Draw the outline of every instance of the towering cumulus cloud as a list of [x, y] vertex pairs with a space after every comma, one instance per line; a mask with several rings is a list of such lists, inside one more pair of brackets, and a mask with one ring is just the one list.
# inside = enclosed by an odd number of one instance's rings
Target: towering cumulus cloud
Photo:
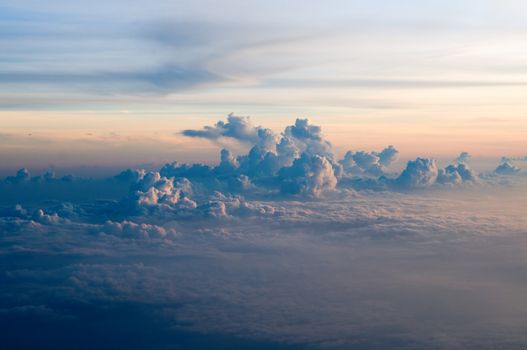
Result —
[[[324, 138], [320, 127], [309, 123], [308, 119], [297, 119], [293, 125], [287, 126], [281, 134], [276, 135], [268, 129], [253, 126], [249, 118], [229, 115], [226, 122], [219, 121], [214, 127], [207, 127], [202, 130], [186, 130], [184, 134], [193, 137], [201, 137], [214, 140], [220, 137], [229, 137], [245, 143], [251, 140], [253, 145], [248, 154], [235, 157], [230, 151], [222, 149], [219, 166], [213, 167], [195, 164], [191, 166], [175, 165], [180, 171], [169, 171], [168, 175], [189, 177], [193, 181], [207, 179], [209, 186], [213, 185], [215, 190], [231, 189], [259, 191], [284, 195], [304, 195], [318, 197], [331, 190], [347, 187], [398, 189], [406, 190], [444, 185], [455, 185], [477, 182], [478, 175], [467, 166], [468, 153], [462, 152], [455, 163], [440, 170], [433, 159], [418, 158], [408, 163], [406, 169], [398, 176], [394, 177], [385, 171], [397, 158], [399, 151], [391, 145], [380, 151], [347, 151], [342, 160], [336, 159], [331, 143]], [[170, 166], [166, 165], [165, 174]]]

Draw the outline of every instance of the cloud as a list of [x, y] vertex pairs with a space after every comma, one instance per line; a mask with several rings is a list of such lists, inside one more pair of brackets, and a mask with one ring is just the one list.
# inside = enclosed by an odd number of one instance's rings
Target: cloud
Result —
[[174, 236], [176, 234], [176, 230], [174, 228], [166, 229], [162, 227], [155, 225], [147, 224], [143, 223], [139, 224], [129, 221], [117, 222], [107, 221], [101, 229], [101, 232], [127, 238], [162, 238]]
[[393, 186], [404, 189], [425, 188], [437, 185], [457, 185], [465, 183], [473, 183], [477, 182], [477, 174], [465, 164], [450, 165], [443, 169], [439, 169], [434, 159], [420, 158], [415, 159], [417, 160], [409, 161], [406, 167], [396, 179], [387, 181]]
[[325, 192], [335, 189], [337, 184], [337, 179], [332, 165], [326, 157], [317, 155], [310, 156], [304, 152], [301, 157], [295, 160], [292, 165], [281, 169], [279, 173], [279, 177], [281, 181], [281, 193], [286, 194], [300, 194], [318, 197]]
[[503, 175], [513, 175], [518, 174], [521, 170], [522, 169], [518, 167], [513, 164], [508, 160], [504, 160], [501, 164], [496, 167], [495, 172], [496, 174]]
[[397, 158], [399, 152], [394, 146], [390, 145], [377, 154], [379, 158], [379, 162], [382, 166], [386, 166], [386, 167], [392, 164]]
[[[463, 162], [439, 169], [433, 159], [420, 158], [409, 162], [400, 175], [388, 173], [386, 169], [393, 163], [400, 152], [393, 146], [389, 146], [380, 151], [348, 151], [341, 160], [336, 158], [330, 142], [325, 139], [320, 127], [312, 124], [306, 119], [298, 119], [278, 134], [260, 126], [254, 126], [248, 117], [240, 117], [230, 114], [225, 120], [199, 130], [185, 130], [184, 135], [215, 140], [230, 138], [251, 145], [247, 154], [236, 155], [226, 148], [220, 150], [219, 161], [216, 165], [175, 163], [166, 163], [159, 171], [147, 171], [139, 169], [125, 169], [110, 180], [123, 189], [130, 185], [126, 198], [114, 197], [119, 204], [114, 210], [124, 215], [141, 215], [155, 211], [162, 211], [181, 216], [198, 215], [198, 208], [205, 209], [215, 192], [259, 198], [263, 196], [280, 198], [289, 196], [322, 197], [326, 194], [351, 188], [358, 190], [406, 190], [445, 185], [451, 186], [477, 182], [478, 175]], [[56, 183], [65, 179], [57, 179], [51, 173], [31, 178], [27, 169], [22, 169], [14, 176], [9, 177], [3, 182], [20, 185], [27, 183]], [[221, 214], [221, 204], [210, 208]], [[72, 181], [72, 187], [78, 186], [83, 181]], [[16, 194], [14, 186], [11, 191]]]
[[187, 67], [172, 65], [161, 65], [156, 67], [125, 71], [102, 71], [87, 73], [78, 73], [67, 71], [44, 72], [40, 71], [30, 72], [22, 71], [0, 72], [0, 80], [5, 84], [12, 84], [28, 86], [36, 84], [73, 88], [77, 89], [82, 88], [86, 90], [103, 92], [140, 93], [151, 92], [163, 93], [186, 90], [201, 85], [222, 82], [226, 79], [203, 68], [195, 67]]
[[269, 136], [270, 131], [252, 125], [249, 117], [242, 117], [229, 114], [226, 122], [222, 121], [218, 121], [214, 126], [205, 126], [203, 129], [199, 130], [188, 129], [183, 131], [182, 134], [189, 137], [195, 137], [216, 140], [223, 137], [234, 139], [238, 141], [253, 144], [257, 144], [261, 139]]
[[[246, 123], [241, 129], [217, 128], [221, 132], [233, 135], [252, 146], [247, 154], [236, 155], [227, 149], [221, 149], [215, 165], [167, 163], [157, 171], [127, 169], [108, 179], [73, 178], [69, 182], [43, 175], [32, 177], [26, 169], [0, 184], [3, 195], [0, 204], [0, 243], [3, 272], [0, 276], [0, 314], [15, 328], [27, 335], [27, 325], [41, 319], [52, 325], [47, 333], [74, 323], [75, 329], [84, 329], [95, 320], [105, 319], [106, 339], [116, 339], [114, 329], [136, 322], [144, 333], [146, 320], [153, 319], [151, 332], [193, 331], [200, 340], [204, 334], [219, 334], [230, 339], [247, 336], [301, 346], [357, 348], [379, 347], [379, 329], [396, 329], [403, 343], [419, 348], [429, 347], [431, 338], [441, 347], [444, 343], [429, 335], [439, 331], [455, 335], [461, 344], [475, 338], [459, 331], [477, 328], [483, 335], [500, 328], [507, 335], [505, 345], [525, 338], [523, 315], [524, 291], [518, 287], [522, 276], [517, 275], [525, 229], [525, 193], [486, 183], [490, 186], [464, 186], [452, 201], [453, 187], [485, 182], [463, 162], [440, 168], [433, 159], [419, 158], [410, 161], [399, 175], [385, 171], [399, 154], [393, 145], [381, 151], [351, 151], [339, 160], [319, 128], [301, 118], [278, 134], [260, 135], [262, 129]], [[514, 319], [519, 336], [511, 337], [510, 323], [493, 322], [495, 316]], [[424, 297], [441, 306], [438, 310], [414, 302]], [[394, 343], [390, 334], [385, 341], [387, 349]], [[483, 323], [480, 312], [491, 307]], [[506, 296], [507, 308], [495, 296]], [[139, 314], [128, 314], [136, 307], [143, 311]], [[500, 203], [490, 203], [500, 193]], [[68, 320], [58, 327], [54, 320]], [[44, 312], [33, 312], [35, 304]], [[364, 339], [357, 345], [357, 333]], [[521, 184], [521, 177], [510, 177]], [[29, 191], [38, 195], [25, 197]], [[489, 264], [502, 264], [489, 269]]]
[[437, 183], [442, 184], [460, 184], [464, 182], [477, 182], [477, 177], [476, 173], [465, 164], [461, 163], [456, 165], [450, 165], [443, 169], [440, 169], [437, 178]]
[[385, 167], [388, 167], [397, 158], [398, 152], [391, 144], [380, 152], [371, 152], [359, 151], [355, 152], [351, 151], [346, 152], [345, 157], [338, 162], [343, 166], [344, 172], [350, 175], [367, 175], [375, 177], [383, 175], [385, 171]]
[[182, 178], [176, 181], [172, 178], [161, 176], [159, 172], [147, 172], [134, 183], [132, 184], [129, 197], [125, 201], [125, 207], [130, 206], [144, 213], [144, 210], [163, 208], [195, 208], [197, 204], [188, 197], [192, 192], [192, 185], [189, 180]]
[[71, 175], [66, 175], [58, 179], [53, 171], [47, 171], [40, 175], [35, 176], [31, 176], [30, 171], [26, 168], [20, 168], [14, 176], [8, 176], [2, 181], [7, 184], [12, 184], [37, 183], [49, 183], [62, 181], [65, 182], [71, 181], [74, 177]]
[[30, 180], [30, 174], [27, 168], [23, 168], [19, 170], [18, 170], [15, 176], [10, 176], [5, 179], [5, 182], [12, 183], [17, 183], [26, 182]]
[[[498, 209], [488, 203], [489, 192], [462, 193], [454, 200], [444, 191], [411, 193], [391, 192], [349, 192], [308, 201], [298, 197], [266, 197], [248, 200], [236, 195], [214, 193], [197, 207], [195, 217], [161, 216], [154, 212], [132, 219], [99, 219], [100, 203], [75, 203], [85, 210], [75, 222], [35, 223], [29, 213], [16, 231], [7, 231], [7, 219], [0, 217], [0, 243], [3, 267], [0, 310], [4, 328], [28, 332], [27, 325], [39, 320], [47, 332], [56, 332], [57, 319], [65, 319], [60, 329], [92, 329], [114, 340], [125, 318], [127, 331], [137, 322], [140, 339], [147, 333], [193, 331], [198, 339], [209, 333], [220, 334], [231, 341], [237, 337], [269, 339], [301, 347], [325, 348], [333, 344], [348, 348], [359, 347], [378, 347], [381, 338], [386, 349], [392, 348], [394, 336], [377, 330], [391, 328], [402, 338], [398, 342], [415, 348], [446, 347], [452, 343], [474, 344], [473, 331], [486, 339], [475, 348], [489, 340], [493, 344], [519, 344], [525, 337], [525, 313], [521, 270], [525, 225], [521, 193], [503, 192]], [[151, 175], [135, 186], [143, 191], [157, 186], [161, 177]], [[454, 336], [429, 338], [439, 330]], [[102, 317], [105, 321], [104, 327], [94, 327]], [[481, 320], [481, 310], [492, 317]], [[425, 294], [426, 304], [416, 303]], [[15, 338], [10, 331], [4, 341]], [[53, 341], [39, 338], [42, 345]], [[53, 211], [47, 207], [42, 210], [49, 215]], [[441, 307], [430, 309], [431, 301]], [[29, 334], [41, 334], [36, 330], [29, 330]], [[153, 328], [145, 328], [151, 319]], [[510, 328], [509, 318], [516, 326]]]
[[308, 119], [296, 119], [295, 124], [287, 127], [284, 132], [284, 137], [291, 139], [300, 152], [304, 152], [310, 155], [318, 155], [333, 158], [332, 146], [330, 142], [326, 140], [322, 137], [321, 128], [318, 126], [310, 124]]
[[428, 187], [436, 183], [439, 172], [436, 162], [432, 159], [422, 158], [418, 158], [408, 162], [406, 167], [400, 175], [395, 180], [395, 184], [403, 188], [419, 188]]
[[126, 169], [121, 172], [115, 176], [116, 179], [121, 181], [130, 182], [136, 182], [145, 176], [145, 170], [141, 169]]
[[[282, 193], [290, 193], [312, 195], [319, 195], [327, 188], [334, 187], [333, 179], [340, 168], [339, 164], [333, 160], [333, 155], [331, 144], [326, 140], [322, 136], [320, 127], [310, 124], [307, 119], [297, 119], [294, 125], [286, 127], [283, 133], [278, 137], [268, 129], [253, 126], [247, 117], [237, 117], [231, 114], [225, 122], [221, 121], [212, 127], [206, 127], [202, 130], [187, 130], [183, 132], [185, 136], [200, 137], [216, 140], [222, 137], [229, 137], [239, 141], [254, 144], [248, 154], [234, 157], [231, 152], [225, 149], [221, 151], [219, 166], [212, 168], [197, 167], [202, 170], [201, 175], [205, 177], [215, 176], [221, 181], [227, 176], [235, 177], [244, 176], [246, 187], [253, 187], [248, 185], [249, 181], [254, 184], [262, 184], [261, 180], [266, 179], [268, 184], [275, 184], [285, 176], [289, 189], [282, 185]], [[196, 179], [192, 172], [194, 166], [188, 167], [176, 165], [165, 167], [162, 173], [188, 177], [192, 180]]]
[[470, 160], [471, 156], [469, 153], [464, 151], [465, 152], [461, 152], [458, 157], [457, 157], [455, 161], [458, 163], [466, 163]]

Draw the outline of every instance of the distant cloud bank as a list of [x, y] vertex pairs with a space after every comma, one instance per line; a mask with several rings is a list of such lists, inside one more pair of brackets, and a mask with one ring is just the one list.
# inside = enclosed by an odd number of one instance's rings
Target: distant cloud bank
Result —
[[[125, 169], [114, 177], [100, 180], [68, 176], [58, 178], [52, 173], [34, 176], [25, 168], [0, 182], [6, 194], [0, 215], [4, 232], [13, 232], [28, 225], [81, 225], [88, 231], [135, 238], [168, 238], [178, 234], [175, 226], [208, 220], [228, 220], [239, 218], [291, 217], [291, 206], [282, 205], [280, 201], [313, 202], [321, 203], [339, 197], [352, 199], [355, 191], [408, 192], [496, 183], [500, 178], [521, 175], [522, 170], [506, 157], [491, 173], [478, 174], [469, 167], [470, 154], [462, 152], [453, 163], [441, 169], [433, 159], [419, 158], [410, 161], [399, 174], [388, 170], [400, 153], [391, 145], [379, 151], [347, 151], [342, 159], [337, 159], [330, 142], [325, 139], [319, 126], [311, 124], [308, 119], [298, 119], [278, 134], [266, 128], [253, 125], [249, 117], [230, 115], [225, 120], [198, 130], [184, 130], [183, 135], [219, 142], [223, 139], [230, 139], [252, 146], [247, 154], [235, 155], [228, 149], [221, 149], [218, 165], [167, 163], [158, 171], [146, 171], [142, 169]], [[176, 221], [178, 225], [166, 225]]]

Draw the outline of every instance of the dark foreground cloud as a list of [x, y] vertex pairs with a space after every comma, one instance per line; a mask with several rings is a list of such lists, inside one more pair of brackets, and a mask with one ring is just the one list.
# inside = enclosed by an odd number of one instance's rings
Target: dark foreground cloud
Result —
[[[0, 218], [0, 320], [5, 349], [69, 347], [107, 349], [125, 345], [133, 349], [168, 348], [224, 348], [227, 349], [302, 348], [303, 349], [491, 349], [498, 347], [521, 349], [525, 344], [526, 308], [521, 279], [526, 224], [521, 205], [526, 203], [520, 195], [502, 194], [503, 202], [498, 210], [481, 199], [490, 197], [486, 194], [466, 194], [462, 200], [452, 199], [444, 192], [431, 196], [422, 193], [350, 193], [318, 201], [293, 200], [244, 201], [236, 197], [217, 194], [199, 209], [204, 214], [198, 218], [159, 210], [121, 220], [117, 216], [85, 204], [37, 210], [18, 205]], [[74, 210], [78, 216], [67, 219], [63, 213]], [[148, 181], [162, 188], [157, 176]], [[99, 216], [116, 216], [110, 221]]]

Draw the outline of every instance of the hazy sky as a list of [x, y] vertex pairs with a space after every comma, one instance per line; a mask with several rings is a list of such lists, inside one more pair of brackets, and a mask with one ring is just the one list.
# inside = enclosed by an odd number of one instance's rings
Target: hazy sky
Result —
[[0, 349], [301, 349], [472, 350], [527, 349], [527, 72], [527, 1], [503, 0], [235, 0], [89, 0], [0, 0]]
[[524, 15], [527, 8], [525, 1], [375, 1], [104, 1], [96, 0], [88, 2], [0, 0], [0, 162], [3, 170], [26, 167], [124, 166], [173, 160], [208, 161], [216, 160], [215, 144], [181, 137], [180, 130], [208, 125], [232, 112], [251, 116], [254, 122], [279, 131], [298, 117], [307, 117], [323, 127], [324, 133], [342, 155], [346, 149], [380, 149], [389, 144], [396, 145], [404, 157], [419, 155], [449, 158], [464, 150], [476, 157], [524, 156], [527, 151], [527, 23]]

